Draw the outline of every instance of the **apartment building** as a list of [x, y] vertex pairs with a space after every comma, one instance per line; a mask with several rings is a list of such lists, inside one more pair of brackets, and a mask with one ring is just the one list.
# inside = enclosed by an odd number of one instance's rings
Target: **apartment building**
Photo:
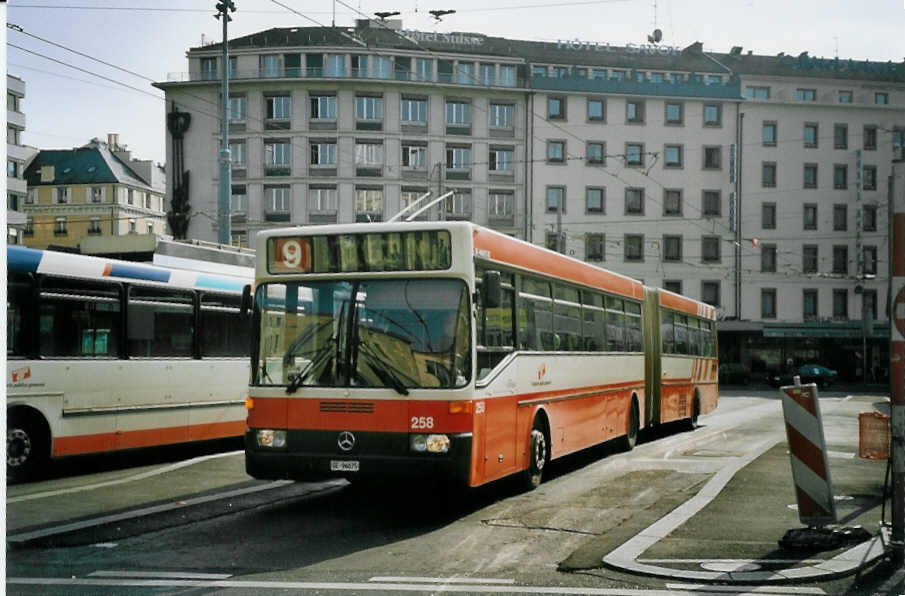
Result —
[[22, 110], [22, 105], [25, 95], [26, 87], [25, 82], [17, 77], [6, 74], [7, 102], [7, 244], [22, 244], [26, 223], [26, 217], [22, 211], [27, 191], [27, 187], [24, 177], [25, 167], [29, 156], [28, 151], [23, 145], [21, 138], [26, 126], [26, 117]]
[[[232, 179], [231, 229], [235, 243], [252, 245], [255, 232], [274, 226], [385, 220], [422, 194], [454, 194], [428, 217], [465, 218], [718, 306], [723, 359], [746, 362], [755, 372], [816, 359], [855, 375], [854, 351], [862, 361], [880, 358], [889, 318], [885, 315], [885, 180], [905, 116], [905, 64], [814, 60], [806, 56], [759, 56], [736, 47], [727, 53], [705, 52], [699, 42], [685, 48], [656, 45], [615, 46], [584, 41], [533, 42], [466, 33], [442, 34], [403, 30], [399, 21], [359, 21], [354, 28], [275, 28], [229, 41], [229, 108]], [[211, 241], [217, 239], [220, 45], [189, 48], [187, 70], [155, 85], [166, 92], [172, 122], [181, 119], [182, 128], [168, 133], [168, 160], [177, 155], [183, 164], [173, 179], [186, 182], [186, 236]], [[877, 324], [861, 325], [861, 295], [868, 299]], [[846, 125], [847, 149], [836, 148], [834, 136]], [[841, 339], [852, 349], [843, 359], [830, 343]], [[856, 253], [866, 255], [865, 268], [856, 269]], [[864, 227], [855, 239], [859, 210]]]
[[117, 134], [110, 134], [106, 143], [95, 138], [84, 146], [71, 149], [39, 151], [27, 167], [25, 173], [28, 189], [24, 204], [27, 221], [24, 237], [26, 246], [40, 249], [51, 247], [78, 248], [85, 238], [116, 237], [139, 235], [165, 235], [168, 230], [164, 205], [166, 179], [162, 168], [150, 161], [133, 159], [127, 148], [119, 143]]

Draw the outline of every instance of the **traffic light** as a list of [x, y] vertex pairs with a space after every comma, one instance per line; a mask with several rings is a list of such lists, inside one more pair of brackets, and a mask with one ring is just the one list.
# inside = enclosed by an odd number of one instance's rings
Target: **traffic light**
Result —
[[231, 21], [232, 20], [227, 13], [227, 11], [234, 12], [236, 11], [236, 8], [234, 0], [221, 0], [216, 3], [216, 8], [218, 12], [213, 16], [218, 19], [223, 15], [226, 15], [227, 21]]

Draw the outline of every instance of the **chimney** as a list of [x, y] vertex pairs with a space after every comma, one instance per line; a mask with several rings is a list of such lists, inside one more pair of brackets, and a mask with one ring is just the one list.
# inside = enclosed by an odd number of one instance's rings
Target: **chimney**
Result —
[[116, 151], [118, 148], [118, 133], [108, 133], [107, 138], [107, 144], [110, 151]]

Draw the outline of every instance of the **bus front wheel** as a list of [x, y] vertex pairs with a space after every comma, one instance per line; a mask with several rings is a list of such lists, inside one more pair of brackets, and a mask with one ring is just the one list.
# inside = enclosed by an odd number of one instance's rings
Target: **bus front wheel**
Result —
[[20, 481], [32, 478], [37, 475], [39, 471], [48, 459], [48, 434], [42, 419], [30, 412], [9, 412], [7, 427], [7, 478], [14, 481]]
[[524, 473], [524, 485], [527, 490], [532, 490], [538, 487], [542, 481], [543, 471], [548, 459], [548, 449], [546, 437], [542, 429], [538, 423], [535, 423], [529, 438], [529, 458], [528, 467]]

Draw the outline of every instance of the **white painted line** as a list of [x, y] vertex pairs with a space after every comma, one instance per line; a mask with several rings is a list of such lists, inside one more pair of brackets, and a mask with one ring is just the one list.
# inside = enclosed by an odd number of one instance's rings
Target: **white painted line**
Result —
[[510, 579], [473, 578], [471, 577], [448, 577], [444, 578], [428, 577], [383, 576], [369, 578], [369, 582], [418, 582], [422, 583], [451, 584], [515, 584], [515, 579]]
[[636, 559], [640, 563], [675, 563], [679, 564], [720, 563], [731, 563], [742, 564], [746, 563], [763, 564], [783, 565], [798, 564], [814, 564], [823, 562], [827, 559], [807, 559], [803, 560], [797, 559]]
[[96, 571], [91, 573], [86, 577], [121, 578], [169, 579], [219, 580], [231, 578], [232, 574], [224, 574], [181, 572], [145, 571], [136, 571], [112, 570], [110, 571]]
[[493, 585], [479, 585], [443, 586], [420, 584], [386, 583], [262, 581], [216, 580], [211, 581], [167, 579], [150, 580], [121, 580], [101, 578], [46, 578], [12, 577], [5, 581], [9, 585], [50, 586], [85, 586], [123, 588], [127, 587], [158, 588], [234, 589], [239, 591], [266, 590], [295, 591], [304, 590], [369, 591], [437, 593], [441, 592], [470, 594], [479, 593], [502, 594], [540, 594], [588, 596], [700, 596], [700, 592], [654, 589], [612, 589], [608, 588]]
[[[183, 501], [168, 503], [80, 521], [58, 526], [53, 526], [32, 531], [9, 535], [7, 539], [7, 543], [19, 543], [96, 526], [193, 506], [219, 500], [237, 497], [278, 488], [295, 482], [290, 480], [282, 480], [236, 490], [213, 494]], [[301, 496], [311, 493], [342, 485], [345, 481], [329, 481], [310, 485], [311, 489], [296, 496]]]
[[190, 466], [207, 460], [231, 456], [243, 453], [245, 451], [234, 451], [203, 456], [183, 461], [145, 472], [122, 478], [89, 485], [79, 486], [56, 490], [23, 495], [7, 498], [7, 503], [15, 503], [98, 489], [140, 480], [167, 473], [181, 468]]
[[670, 589], [711, 593], [752, 593], [775, 594], [805, 594], [822, 595], [826, 593], [823, 589], [815, 587], [771, 586], [747, 586], [743, 585], [731, 586], [696, 584], [666, 583], [666, 587]]
[[826, 455], [830, 458], [843, 459], [852, 459], [856, 456], [854, 452], [845, 452], [828, 450]]

